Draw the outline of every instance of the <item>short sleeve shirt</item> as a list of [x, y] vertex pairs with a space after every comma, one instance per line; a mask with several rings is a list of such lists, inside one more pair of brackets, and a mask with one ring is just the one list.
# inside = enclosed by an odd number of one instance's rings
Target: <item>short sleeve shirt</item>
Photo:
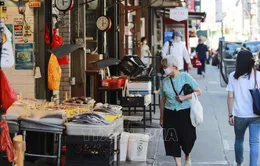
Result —
[[[166, 100], [165, 107], [167, 109], [175, 111], [178, 111], [190, 108], [191, 106], [191, 102], [190, 100], [186, 100], [181, 103], [180, 102], [176, 100], [176, 95], [174, 91], [171, 83], [171, 79], [178, 94], [180, 92], [184, 84], [189, 84], [193, 89], [194, 90], [198, 88], [199, 87], [198, 84], [192, 77], [189, 73], [184, 72], [180, 72], [178, 76], [175, 78], [170, 77], [166, 77], [163, 81], [161, 86], [160, 93], [161, 96], [165, 97]], [[184, 95], [183, 93], [180, 95]]]
[[[232, 72], [229, 77], [228, 85], [227, 86], [226, 90], [234, 93], [234, 100], [233, 115], [237, 117], [244, 118], [259, 117], [253, 113], [253, 100], [249, 90], [254, 88], [255, 81], [254, 77], [254, 73], [253, 71], [250, 75], [250, 79], [248, 76], [241, 76], [237, 79], [234, 78], [234, 76], [235, 72]], [[260, 72], [257, 71], [257, 82], [260, 82]]]

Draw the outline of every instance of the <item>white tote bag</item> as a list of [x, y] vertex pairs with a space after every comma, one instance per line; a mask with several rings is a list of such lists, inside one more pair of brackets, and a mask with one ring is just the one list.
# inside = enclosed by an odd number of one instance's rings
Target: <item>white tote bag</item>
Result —
[[191, 109], [190, 115], [191, 121], [193, 126], [196, 127], [203, 123], [203, 108], [201, 104], [198, 99], [198, 97], [195, 91], [194, 93], [192, 93]]

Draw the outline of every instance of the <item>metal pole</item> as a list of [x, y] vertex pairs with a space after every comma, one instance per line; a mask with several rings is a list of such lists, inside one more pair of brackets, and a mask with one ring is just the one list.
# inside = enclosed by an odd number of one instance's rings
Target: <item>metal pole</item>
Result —
[[224, 36], [224, 23], [222, 19], [221, 26], [221, 34], [223, 38]]

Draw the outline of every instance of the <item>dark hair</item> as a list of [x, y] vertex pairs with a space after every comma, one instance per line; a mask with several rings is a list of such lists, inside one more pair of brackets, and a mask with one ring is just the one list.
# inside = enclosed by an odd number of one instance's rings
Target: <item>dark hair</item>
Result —
[[252, 70], [254, 67], [255, 62], [253, 58], [253, 54], [249, 51], [245, 50], [243, 50], [239, 52], [236, 60], [236, 70], [234, 76], [235, 79], [239, 79], [240, 76], [248, 76], [248, 79], [250, 79], [250, 75], [252, 71]]
[[146, 37], [142, 37], [141, 40], [142, 44], [146, 39]]

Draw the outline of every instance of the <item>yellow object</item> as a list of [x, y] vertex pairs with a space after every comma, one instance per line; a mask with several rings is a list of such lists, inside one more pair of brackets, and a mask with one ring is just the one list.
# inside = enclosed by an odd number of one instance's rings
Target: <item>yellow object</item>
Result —
[[49, 90], [58, 90], [60, 86], [61, 74], [61, 69], [56, 56], [52, 54], [51, 54], [48, 66], [48, 86]]
[[109, 115], [107, 116], [105, 116], [105, 120], [110, 121], [115, 121], [117, 118], [117, 116]]
[[15, 165], [18, 166], [24, 166], [24, 153], [26, 150], [25, 141], [24, 143], [22, 135], [17, 135], [19, 136], [15, 136], [13, 139], [13, 142], [15, 150]]
[[69, 100], [68, 99], [68, 93], [66, 91], [65, 96], [65, 101]]

